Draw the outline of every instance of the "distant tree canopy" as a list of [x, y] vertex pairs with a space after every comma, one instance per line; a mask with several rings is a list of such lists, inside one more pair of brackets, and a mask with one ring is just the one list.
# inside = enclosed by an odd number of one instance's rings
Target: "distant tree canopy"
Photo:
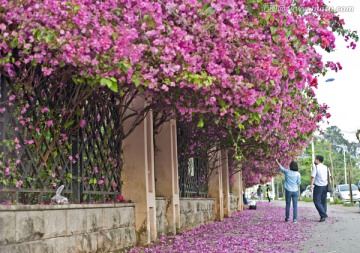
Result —
[[[346, 156], [347, 172], [348, 174], [351, 167], [351, 177], [352, 183], [357, 184], [358, 180], [360, 180], [359, 153], [359, 143], [351, 142], [345, 139], [340, 129], [336, 126], [330, 126], [319, 136], [315, 137], [314, 141], [315, 149], [315, 153], [324, 156], [324, 164], [330, 168], [333, 174], [334, 186], [344, 183], [344, 162], [343, 151], [341, 147], [342, 145], [346, 146]], [[306, 186], [310, 184], [312, 155], [311, 145], [309, 145], [298, 159], [300, 171], [299, 171], [302, 177], [301, 191], [305, 190]], [[348, 176], [348, 183], [349, 181], [349, 174]]]

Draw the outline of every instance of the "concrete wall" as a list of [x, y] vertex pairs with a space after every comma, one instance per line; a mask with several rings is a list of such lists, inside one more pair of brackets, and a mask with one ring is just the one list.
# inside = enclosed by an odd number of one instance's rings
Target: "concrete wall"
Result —
[[132, 246], [136, 243], [134, 208], [134, 204], [117, 204], [83, 205], [72, 204], [61, 206], [46, 206], [42, 205], [26, 206], [0, 206], [0, 253], [51, 253], [104, 252], [117, 250]]
[[232, 194], [230, 194], [230, 215], [238, 211], [237, 208], [238, 210], [238, 200], [236, 196]]
[[180, 218], [181, 230], [184, 230], [199, 227], [199, 226], [215, 220], [215, 199], [191, 198], [180, 198]]
[[169, 224], [166, 218], [166, 213], [167, 209], [168, 201], [166, 198], [158, 197], [156, 199], [156, 215], [157, 229], [157, 233], [158, 237], [163, 236], [168, 234], [168, 226]]

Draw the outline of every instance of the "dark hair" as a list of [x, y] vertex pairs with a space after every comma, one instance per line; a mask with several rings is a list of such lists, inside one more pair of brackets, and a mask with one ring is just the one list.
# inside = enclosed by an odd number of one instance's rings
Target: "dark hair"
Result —
[[293, 160], [290, 164], [290, 170], [294, 171], [298, 171], [298, 164], [294, 161]]
[[316, 157], [314, 157], [322, 163], [324, 159], [324, 157], [320, 155], [316, 155]]

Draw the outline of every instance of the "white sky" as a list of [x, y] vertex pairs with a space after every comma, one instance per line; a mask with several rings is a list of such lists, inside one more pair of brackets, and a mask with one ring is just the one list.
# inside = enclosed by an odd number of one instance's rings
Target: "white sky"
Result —
[[[340, 62], [343, 68], [342, 70], [336, 73], [333, 71], [329, 71], [325, 77], [319, 77], [319, 87], [316, 92], [319, 102], [328, 104], [330, 107], [329, 111], [332, 115], [329, 121], [329, 125], [325, 124], [321, 125], [323, 129], [329, 126], [334, 125], [338, 126], [343, 132], [345, 137], [350, 141], [357, 141], [355, 135], [355, 131], [360, 128], [360, 45], [360, 41], [358, 42], [355, 50], [345, 48], [350, 43], [345, 41], [341, 38], [337, 38], [336, 43], [336, 51], [329, 54], [324, 51], [323, 56], [324, 62], [328, 61]], [[357, 30], [360, 36], [360, 0], [343, 0], [341, 1], [331, 1], [329, 6], [354, 6], [354, 12], [341, 12], [339, 16], [345, 20], [345, 29]], [[334, 78], [334, 82], [326, 82], [324, 81], [330, 78]]]

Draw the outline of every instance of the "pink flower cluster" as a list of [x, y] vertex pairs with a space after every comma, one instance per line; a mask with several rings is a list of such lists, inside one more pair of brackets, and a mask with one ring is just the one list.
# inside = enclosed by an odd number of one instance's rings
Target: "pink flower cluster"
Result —
[[[237, 154], [242, 157], [241, 165], [253, 182], [273, 175], [274, 158], [290, 159], [301, 151], [317, 124], [327, 116], [326, 107], [319, 105], [313, 91], [317, 86], [317, 75], [325, 73], [327, 69], [342, 69], [340, 63], [323, 63], [317, 46], [331, 53], [335, 47], [335, 32], [344, 35], [346, 40], [352, 39], [357, 40], [357, 36], [343, 28], [344, 21], [331, 11], [323, 11], [323, 1], [307, 0], [291, 1], [285, 0], [267, 1], [251, 4], [244, 0], [184, 0], [162, 1], [143, 0], [103, 1], [76, 0], [72, 1], [52, 0], [28, 0], [24, 1], [2, 1], [0, 16], [0, 70], [12, 78], [22, 78], [18, 72], [20, 68], [27, 69], [39, 65], [44, 79], [63, 75], [81, 84], [85, 83], [95, 88], [104, 85], [121, 94], [126, 90], [131, 90], [147, 99], [152, 107], [166, 114], [179, 116], [180, 121], [202, 120], [194, 123], [201, 127], [206, 123], [215, 135], [214, 140], [231, 140]], [[301, 7], [312, 8], [317, 11], [303, 13], [281, 12], [264, 12], [263, 5], [274, 2], [284, 6], [297, 5]], [[44, 127], [51, 130], [57, 122], [54, 118], [46, 118]], [[64, 82], [52, 83], [54, 89], [64, 89]], [[32, 127], [31, 119], [21, 119], [22, 125]], [[38, 111], [48, 117], [49, 109], [45, 106]], [[78, 125], [84, 129], [88, 123], [82, 118]], [[9, 98], [9, 106], [16, 100], [13, 93]], [[357, 45], [351, 40], [349, 47], [354, 49]], [[28, 140], [28, 145], [34, 144], [34, 140]], [[25, 106], [22, 113], [29, 109]], [[64, 109], [63, 116], [68, 112]]]

